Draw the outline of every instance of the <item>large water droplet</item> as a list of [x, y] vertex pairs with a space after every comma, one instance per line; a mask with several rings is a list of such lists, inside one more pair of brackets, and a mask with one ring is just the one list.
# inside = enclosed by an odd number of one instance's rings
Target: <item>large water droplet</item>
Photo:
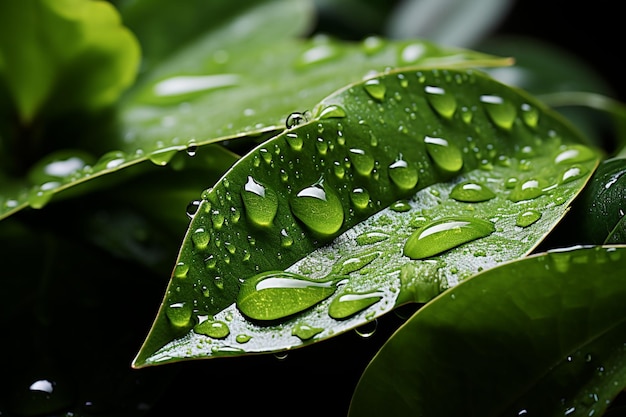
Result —
[[344, 218], [344, 211], [339, 197], [331, 190], [324, 186], [322, 178], [311, 186], [305, 188], [298, 192], [296, 196], [290, 200], [292, 213], [300, 220], [312, 231], [324, 235], [333, 235], [341, 228]]
[[269, 271], [253, 276], [242, 283], [237, 300], [237, 306], [242, 313], [250, 318], [258, 320], [275, 320], [284, 318], [307, 309], [317, 304], [332, 295], [336, 289], [335, 280], [331, 279], [321, 280], [313, 280], [298, 274], [282, 271]]
[[217, 339], [221, 339], [225, 338], [230, 334], [230, 330], [228, 326], [225, 322], [218, 320], [214, 320], [208, 319], [204, 321], [195, 325], [193, 329], [194, 332], [200, 334], [208, 336]]
[[287, 130], [288, 129], [290, 129], [307, 121], [308, 121], [308, 116], [304, 113], [297, 112], [293, 112], [286, 118], [286, 122], [285, 122]]
[[174, 156], [181, 150], [186, 149], [186, 146], [173, 146], [165, 148], [159, 149], [152, 152], [148, 155], [148, 159], [156, 165], [163, 166], [170, 162]]
[[453, 94], [446, 92], [446, 90], [440, 87], [434, 86], [426, 86], [425, 89], [427, 99], [432, 108], [440, 115], [446, 119], [451, 119], [455, 112], [457, 107], [457, 101]]
[[337, 105], [328, 105], [321, 110], [318, 115], [319, 119], [338, 118], [342, 118], [346, 116], [346, 114], [345, 110], [341, 107]]
[[538, 210], [529, 209], [519, 214], [516, 219], [516, 225], [520, 227], [527, 227], [531, 225], [540, 219], [542, 215]]
[[449, 218], [444, 218], [430, 222], [414, 232], [409, 238], [405, 244], [404, 249], [404, 255], [414, 259], [421, 259], [437, 255], [458, 246], [476, 239], [488, 236], [495, 231], [494, 225], [489, 221], [476, 218], [454, 217]]
[[561, 148], [559, 154], [555, 158], [555, 163], [562, 165], [577, 163], [583, 162], [591, 159], [595, 157], [594, 151], [587, 146], [575, 144]]
[[437, 166], [445, 171], [452, 172], [457, 172], [463, 167], [463, 157], [462, 152], [458, 147], [453, 144], [450, 144], [446, 139], [426, 136], [424, 142], [428, 153]]
[[388, 173], [391, 180], [395, 185], [404, 190], [409, 190], [413, 188], [417, 185], [419, 179], [417, 169], [413, 167], [409, 166], [407, 162], [400, 157], [400, 158], [390, 165], [389, 168]]
[[286, 134], [286, 140], [292, 150], [296, 151], [300, 151], [302, 149], [303, 143], [303, 139], [295, 132], [290, 132]]
[[191, 235], [191, 239], [194, 245], [198, 250], [202, 250], [206, 249], [210, 241], [210, 233], [203, 227], [198, 227]]
[[264, 186], [258, 182], [253, 177], [249, 176], [242, 192], [242, 198], [248, 219], [257, 226], [266, 227], [271, 225], [278, 209], [278, 198], [276, 193], [271, 189]]
[[330, 317], [339, 320], [350, 317], [376, 303], [382, 299], [383, 295], [382, 291], [377, 291], [361, 293], [347, 291], [336, 298], [330, 304], [328, 313]]
[[178, 327], [186, 327], [190, 322], [192, 314], [192, 310], [189, 304], [184, 302], [176, 302], [178, 303], [173, 303], [167, 306], [166, 311], [166, 315], [170, 321], [173, 326]]
[[588, 171], [584, 166], [575, 165], [574, 166], [567, 168], [561, 175], [559, 179], [559, 183], [562, 184], [568, 183], [584, 176]]
[[304, 323], [298, 323], [292, 330], [292, 335], [296, 336], [304, 341], [312, 338], [316, 335], [322, 332], [325, 329], [321, 327], [314, 327]]
[[516, 183], [509, 196], [509, 199], [514, 202], [534, 199], [544, 194], [544, 190], [546, 186], [546, 181], [538, 178], [531, 178], [524, 181], [520, 181]]
[[187, 276], [189, 269], [189, 264], [186, 263], [181, 261], [177, 263], [174, 269], [173, 275], [178, 278], [184, 278]]
[[352, 190], [352, 191], [350, 196], [351, 200], [355, 207], [360, 209], [364, 209], [368, 207], [370, 201], [370, 197], [368, 191], [363, 188], [356, 188]]
[[372, 79], [365, 81], [364, 86], [365, 91], [373, 98], [379, 101], [383, 101], [386, 91], [386, 86], [378, 79]]
[[362, 149], [353, 148], [349, 150], [349, 156], [352, 164], [358, 173], [362, 175], [367, 176], [371, 173], [374, 167], [375, 162], [372, 156], [368, 154]]
[[450, 197], [458, 201], [467, 202], [480, 202], [489, 200], [495, 197], [495, 193], [485, 185], [472, 181], [465, 181], [454, 186], [450, 193]]
[[494, 124], [503, 129], [510, 130], [517, 116], [517, 112], [515, 106], [510, 102], [499, 96], [493, 95], [481, 95], [480, 100], [486, 109], [488, 115]]

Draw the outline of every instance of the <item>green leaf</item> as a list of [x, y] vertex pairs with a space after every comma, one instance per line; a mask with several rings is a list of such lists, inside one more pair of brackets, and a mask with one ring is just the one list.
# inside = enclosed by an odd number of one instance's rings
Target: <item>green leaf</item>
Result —
[[415, 313], [386, 343], [370, 363], [358, 383], [351, 402], [350, 416], [388, 415], [497, 416], [540, 415], [545, 416], [580, 416], [601, 415], [615, 396], [626, 387], [626, 359], [624, 349], [626, 281], [622, 278], [626, 264], [626, 246], [613, 247], [577, 247], [535, 255], [488, 270], [445, 292]]
[[48, 117], [72, 110], [99, 109], [115, 102], [121, 93], [133, 83], [139, 63], [140, 47], [133, 34], [121, 24], [120, 17], [112, 5], [104, 1], [72, 0], [27, 0], [18, 2], [1, 2], [0, 7], [0, 81], [7, 89], [22, 125], [27, 125], [44, 112]]
[[[405, 302], [425, 302], [443, 290], [484, 269], [528, 254], [557, 223], [597, 165], [599, 154], [581, 143], [585, 141], [565, 121], [525, 93], [499, 83], [479, 71], [447, 69], [390, 71], [346, 87], [313, 108], [311, 118], [263, 143], [240, 160], [206, 193], [188, 229], [159, 313], [133, 365], [137, 367], [187, 359], [284, 350], [316, 342], [364, 324]], [[210, 338], [194, 326], [208, 319], [227, 323], [231, 334], [222, 338]], [[438, 251], [425, 253], [419, 250], [421, 236], [438, 247]], [[279, 296], [286, 300], [281, 303], [267, 302]], [[413, 242], [403, 251], [408, 239]]]

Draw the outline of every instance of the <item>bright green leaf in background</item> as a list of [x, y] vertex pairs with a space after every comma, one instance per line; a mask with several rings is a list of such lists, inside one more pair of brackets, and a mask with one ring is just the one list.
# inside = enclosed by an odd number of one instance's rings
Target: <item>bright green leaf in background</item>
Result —
[[431, 416], [587, 416], [601, 415], [626, 383], [626, 358], [624, 349], [626, 326], [626, 283], [623, 272], [626, 268], [626, 246], [611, 247], [576, 247], [538, 254], [488, 270], [445, 292], [422, 308], [391, 337], [367, 367], [354, 393], [349, 414], [356, 417], [385, 415], [394, 416], [418, 415]]

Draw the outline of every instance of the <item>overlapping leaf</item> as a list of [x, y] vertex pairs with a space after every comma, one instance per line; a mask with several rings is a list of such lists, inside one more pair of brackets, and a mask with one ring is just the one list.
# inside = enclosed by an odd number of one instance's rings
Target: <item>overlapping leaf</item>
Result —
[[364, 372], [352, 398], [350, 416], [388, 415], [395, 416], [411, 415], [530, 416], [582, 416], [601, 415], [613, 399], [626, 385], [626, 360], [624, 348], [626, 282], [623, 273], [626, 263], [626, 246], [607, 247], [576, 247], [535, 255], [488, 270], [444, 293], [421, 309], [388, 340]]
[[138, 367], [177, 360], [290, 349], [318, 341], [363, 324], [405, 302], [423, 302], [481, 270], [528, 254], [561, 218], [598, 163], [599, 155], [566, 122], [528, 95], [501, 84], [479, 72], [447, 69], [425, 69], [389, 71], [349, 86], [328, 97], [312, 110], [312, 118], [263, 143], [235, 164], [216, 185], [207, 190], [190, 225], [158, 316], [134, 364]]

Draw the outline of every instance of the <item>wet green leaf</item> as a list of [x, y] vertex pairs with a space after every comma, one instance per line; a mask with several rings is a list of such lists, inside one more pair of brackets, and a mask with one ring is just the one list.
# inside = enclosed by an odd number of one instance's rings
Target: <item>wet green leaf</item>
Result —
[[[328, 97], [312, 109], [310, 118], [263, 143], [237, 162], [213, 187], [207, 190], [190, 225], [157, 318], [133, 365], [138, 367], [186, 359], [283, 350], [322, 340], [366, 323], [404, 303], [426, 301], [480, 271], [528, 254], [561, 218], [596, 167], [600, 154], [582, 144], [584, 140], [568, 123], [527, 94], [499, 83], [479, 71], [451, 69], [419, 70], [394, 70], [351, 85]], [[231, 334], [218, 340], [194, 331], [196, 325], [208, 319], [226, 322]], [[313, 337], [299, 338], [297, 329], [304, 327], [320, 329]], [[262, 300], [273, 300], [278, 292], [289, 302], [263, 305]], [[331, 286], [328, 291], [310, 284], [311, 279]], [[252, 305], [252, 319], [244, 316]], [[237, 305], [246, 302], [243, 315]], [[278, 279], [286, 273], [291, 279]]]
[[608, 247], [576, 247], [535, 255], [490, 269], [445, 292], [422, 308], [390, 338], [370, 363], [359, 381], [351, 402], [350, 416], [390, 415], [547, 416], [580, 416], [601, 415], [613, 399], [626, 385], [626, 359], [624, 347], [626, 282], [623, 273], [626, 263], [626, 246]]

